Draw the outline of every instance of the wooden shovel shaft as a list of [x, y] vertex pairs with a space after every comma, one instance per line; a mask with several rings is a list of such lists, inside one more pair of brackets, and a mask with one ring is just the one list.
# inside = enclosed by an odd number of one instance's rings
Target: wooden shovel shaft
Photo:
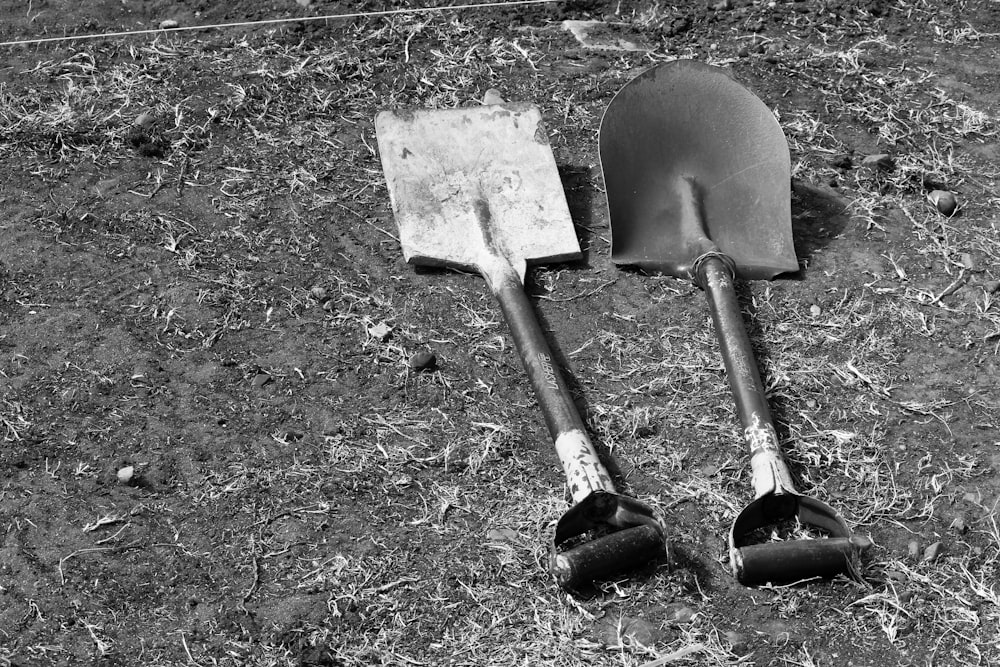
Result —
[[796, 493], [787, 466], [784, 461], [749, 338], [741, 314], [731, 271], [720, 256], [710, 255], [696, 264], [696, 279], [706, 293], [729, 382], [750, 456], [753, 483], [756, 499], [768, 494]]
[[489, 281], [501, 308], [539, 403], [564, 470], [574, 503], [578, 503], [595, 491], [616, 492], [613, 483], [590, 440], [566, 384], [559, 371], [543, 332], [517, 273], [511, 270], [504, 275]]

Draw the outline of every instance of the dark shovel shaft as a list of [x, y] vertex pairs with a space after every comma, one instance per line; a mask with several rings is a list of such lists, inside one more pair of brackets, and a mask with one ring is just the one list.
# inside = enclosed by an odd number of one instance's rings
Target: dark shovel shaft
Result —
[[584, 581], [600, 578], [641, 565], [667, 551], [663, 526], [648, 506], [641, 502], [618, 494], [610, 477], [585, 433], [585, 427], [540, 326], [537, 317], [518, 276], [512, 274], [491, 283], [533, 388], [563, 466], [574, 505], [559, 523], [555, 542], [557, 546], [563, 541], [594, 529], [614, 531], [554, 555], [551, 568], [558, 583], [566, 587], [575, 587]]
[[[557, 369], [551, 351], [533, 308], [518, 279], [511, 277], [495, 287], [496, 296], [539, 403], [552, 438], [556, 440], [562, 434], [576, 430], [584, 431], [584, 424], [570, 396], [569, 389]], [[609, 477], [603, 490], [613, 491], [613, 486]]]
[[734, 398], [745, 442], [749, 450], [755, 499], [769, 494], [777, 496], [796, 493], [790, 475], [782, 455], [751, 344], [742, 318], [734, 284], [734, 276], [726, 256], [710, 252], [695, 263], [695, 278], [706, 293], [729, 384]]
[[745, 328], [733, 281], [732, 272], [720, 256], [709, 255], [696, 267], [698, 282], [706, 293], [721, 352], [741, 424], [745, 428], [755, 423], [771, 423], [771, 415], [765, 396], [763, 386], [752, 350], [751, 342]]

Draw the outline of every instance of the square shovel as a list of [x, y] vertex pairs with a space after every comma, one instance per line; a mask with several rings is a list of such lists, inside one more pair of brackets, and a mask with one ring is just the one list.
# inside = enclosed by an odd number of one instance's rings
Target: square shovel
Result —
[[528, 103], [505, 103], [441, 110], [391, 110], [378, 113], [375, 122], [380, 155], [405, 260], [412, 264], [445, 267], [481, 274], [496, 297], [528, 375], [562, 465], [573, 503], [556, 525], [552, 563], [553, 574], [560, 585], [571, 588], [641, 564], [666, 552], [664, 524], [646, 504], [618, 493], [589, 438], [522, 284], [529, 263], [572, 261], [581, 255], [558, 172], [538, 108]]

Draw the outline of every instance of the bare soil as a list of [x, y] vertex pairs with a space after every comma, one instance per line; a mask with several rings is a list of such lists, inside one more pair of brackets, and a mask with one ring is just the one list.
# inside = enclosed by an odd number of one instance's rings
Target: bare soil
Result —
[[[1000, 340], [1000, 142], [1000, 5], [994, 0], [837, 0], [616, 3], [590, 1], [525, 7], [470, 9], [0, 47], [0, 633], [0, 665], [956, 665], [1000, 663], [1000, 409], [996, 394]], [[793, 225], [801, 272], [777, 280], [740, 284], [740, 295], [789, 462], [801, 490], [838, 508], [855, 530], [873, 539], [861, 583], [842, 578], [787, 587], [743, 588], [729, 573], [726, 535], [734, 515], [752, 498], [747, 464], [703, 294], [688, 282], [613, 267], [596, 137], [602, 112], [616, 91], [644, 68], [679, 57], [725, 66], [772, 107], [790, 143], [793, 165]], [[558, 588], [546, 570], [554, 523], [567, 507], [563, 475], [504, 323], [481, 279], [456, 272], [415, 270], [403, 261], [375, 146], [373, 115], [382, 108], [472, 105], [490, 88], [541, 107], [585, 256], [581, 262], [533, 268], [527, 286], [591, 433], [623, 488], [664, 512], [675, 555], [573, 595]], [[167, 19], [182, 26], [405, 8], [409, 3], [1, 1], [0, 41], [154, 28]], [[560, 24], [569, 19], [604, 21], [588, 47]], [[944, 217], [927, 199], [933, 189], [957, 193], [958, 213]], [[432, 351], [437, 365], [413, 369], [411, 356]]]

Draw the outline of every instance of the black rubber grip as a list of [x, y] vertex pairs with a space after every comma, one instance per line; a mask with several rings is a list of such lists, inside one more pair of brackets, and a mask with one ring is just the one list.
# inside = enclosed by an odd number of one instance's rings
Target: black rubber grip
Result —
[[834, 538], [777, 542], [745, 546], [737, 549], [734, 555], [734, 566], [736, 578], [745, 585], [754, 585], [766, 583], [789, 583], [817, 577], [830, 578], [842, 573], [854, 577], [860, 551], [866, 547], [867, 540], [856, 538]]
[[565, 588], [574, 588], [582, 584], [604, 579], [613, 574], [638, 567], [656, 558], [666, 555], [668, 551], [666, 542], [660, 530], [650, 525], [641, 525], [618, 531], [557, 554], [552, 559], [551, 569], [558, 584]]

